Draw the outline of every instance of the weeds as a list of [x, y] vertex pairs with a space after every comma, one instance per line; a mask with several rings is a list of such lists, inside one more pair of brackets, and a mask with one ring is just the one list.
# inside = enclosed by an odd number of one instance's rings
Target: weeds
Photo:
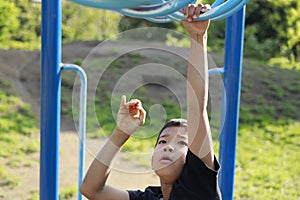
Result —
[[[299, 71], [294, 69], [288, 70], [274, 67], [270, 68], [258, 63], [250, 63], [250, 68], [244, 67], [244, 76], [242, 89], [236, 163], [235, 188], [235, 199], [299, 199], [300, 176], [299, 172], [300, 164], [297, 160], [300, 149], [300, 117], [299, 106], [300, 92]], [[9, 83], [0, 80], [0, 156], [6, 160], [0, 167], [0, 185], [14, 188], [22, 179], [7, 172], [7, 167], [14, 168], [33, 165], [25, 156], [39, 151], [39, 141], [29, 138], [36, 130], [36, 119], [31, 112], [31, 108], [15, 96]], [[115, 83], [109, 81], [118, 79], [132, 63], [128, 57], [114, 62], [115, 66], [107, 70], [103, 80], [97, 89], [95, 104], [97, 104], [95, 111], [88, 107], [88, 113], [97, 112], [97, 119], [93, 119], [91, 115], [87, 115], [87, 128], [89, 137], [99, 137], [108, 136], [115, 127], [114, 110], [121, 100], [110, 96]], [[164, 120], [163, 116], [157, 116], [157, 121], [146, 120], [145, 129], [141, 128], [124, 146], [123, 151], [132, 151], [147, 152], [151, 151], [155, 142], [160, 123]], [[153, 105], [158, 102], [163, 106], [169, 118], [181, 116], [181, 108], [169, 96], [159, 99], [152, 100], [147, 87], [141, 87], [132, 96], [142, 100], [147, 111], [151, 108], [155, 110]], [[62, 100], [63, 117], [73, 117], [71, 101], [75, 75], [63, 75]], [[61, 190], [60, 199], [71, 199], [77, 191], [76, 187]], [[145, 62], [146, 58], [135, 53], [131, 55], [136, 65]], [[32, 195], [32, 200], [39, 197], [35, 191]], [[98, 59], [94, 64], [99, 68], [101, 63]], [[77, 59], [74, 63], [81, 64], [82, 60]], [[215, 152], [218, 152], [218, 145], [215, 145]], [[138, 161], [145, 165], [145, 160]], [[96, 125], [99, 121], [101, 129]], [[176, 65], [180, 66], [179, 60]]]

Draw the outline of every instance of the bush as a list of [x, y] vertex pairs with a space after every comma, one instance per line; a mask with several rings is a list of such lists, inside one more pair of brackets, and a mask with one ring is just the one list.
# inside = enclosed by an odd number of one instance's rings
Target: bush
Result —
[[291, 61], [291, 60], [286, 57], [279, 57], [275, 58], [271, 58], [268, 62], [268, 65], [282, 68], [289, 69], [300, 70], [300, 63], [298, 62]]
[[0, 19], [0, 44], [2, 45], [1, 43], [4, 43], [11, 39], [13, 33], [19, 29], [20, 23], [17, 18], [18, 15], [19, 17], [20, 11], [13, 2], [8, 2], [5, 0], [0, 0], [0, 14], [1, 12]]

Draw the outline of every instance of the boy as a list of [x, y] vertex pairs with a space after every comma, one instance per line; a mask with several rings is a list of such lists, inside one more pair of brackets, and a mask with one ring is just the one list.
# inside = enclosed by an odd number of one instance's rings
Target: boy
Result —
[[150, 199], [171, 200], [213, 200], [221, 198], [217, 183], [217, 174], [219, 169], [219, 165], [214, 155], [212, 141], [207, 113], [206, 109], [208, 96], [208, 69], [206, 44], [207, 40], [207, 30], [209, 26], [209, 21], [192, 22], [202, 13], [211, 8], [207, 5], [200, 4], [198, 5], [189, 5], [184, 10], [185, 16], [187, 20], [182, 22], [189, 34], [191, 39], [190, 58], [187, 75], [187, 120], [181, 119], [174, 119], [166, 123], [159, 134], [152, 158], [152, 168], [159, 177], [161, 185], [158, 187], [147, 187], [144, 191], [122, 190], [106, 185], [106, 181], [110, 172], [110, 167], [111, 162], [122, 146], [137, 129], [144, 124], [146, 113], [140, 101], [136, 99], [126, 102], [126, 97], [122, 96], [120, 107], [118, 113], [116, 127], [112, 134], [91, 165], [81, 186], [80, 190], [83, 195], [90, 199], [117, 200], [146, 200]]

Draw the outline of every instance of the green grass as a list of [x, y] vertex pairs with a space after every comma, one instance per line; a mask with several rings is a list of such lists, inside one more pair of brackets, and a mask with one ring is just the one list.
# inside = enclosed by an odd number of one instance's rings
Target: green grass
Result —
[[37, 191], [31, 191], [30, 193], [31, 195], [29, 199], [30, 200], [35, 200], [39, 199], [39, 192]]
[[[300, 71], [295, 68], [287, 66], [288, 67], [269, 66], [253, 60], [244, 59], [239, 127], [237, 146], [236, 168], [235, 181], [235, 199], [279, 199], [300, 199], [300, 194], [298, 190], [300, 187], [300, 164], [298, 160], [300, 149], [300, 111], [300, 105], [299, 101], [300, 97]], [[112, 113], [112, 108], [111, 103], [117, 107], [119, 103], [119, 99], [112, 99], [111, 96], [115, 82], [112, 80], [117, 80], [126, 72], [127, 68], [130, 64], [130, 56], [113, 62], [104, 75], [101, 84], [98, 85], [96, 99], [96, 112], [98, 117], [98, 121], [102, 124], [102, 132], [92, 135], [98, 137], [105, 135], [109, 135], [115, 126], [115, 122]], [[156, 132], [151, 132], [158, 127], [152, 129], [151, 125], [155, 124], [159, 124], [159, 121], [151, 122], [149, 116], [146, 120], [145, 128], [141, 128], [123, 147], [123, 151], [136, 152], [151, 152], [156, 138]], [[176, 117], [181, 115], [178, 105], [168, 98], [163, 99], [154, 99], [149, 96], [149, 88], [145, 87], [141, 87], [135, 91], [132, 98], [141, 98], [147, 112], [153, 104], [158, 103], [165, 106], [168, 118]], [[141, 64], [147, 61], [147, 58], [140, 56], [133, 55], [135, 64]], [[149, 163], [139, 157], [127, 158], [137, 160], [141, 165], [149, 167]], [[215, 151], [218, 152], [218, 134], [214, 138], [216, 144]], [[185, 63], [175, 60], [175, 66], [181, 66]], [[156, 62], [164, 62], [157, 58]], [[97, 61], [93, 64], [97, 65]]]
[[9, 83], [0, 80], [0, 155], [1, 159], [0, 166], [0, 186], [6, 186], [10, 188], [14, 188], [22, 181], [22, 177], [17, 176], [7, 170], [9, 167], [10, 169], [29, 166], [30, 160], [26, 157], [30, 154], [39, 151], [39, 142], [31, 137], [37, 131], [36, 124], [36, 118], [31, 111], [31, 108], [20, 99], [14, 95], [14, 94]]
[[300, 121], [300, 112], [296, 112], [300, 107], [299, 101], [300, 97], [300, 70], [294, 69], [289, 69], [278, 67], [265, 65], [254, 60], [245, 59], [243, 68], [242, 87], [247, 86], [241, 92], [240, 119], [240, 126], [258, 124], [262, 127], [270, 123], [274, 123], [278, 120], [280, 121], [284, 120], [285, 121], [291, 120]]
[[[300, 149], [300, 100], [300, 71], [294, 67], [282, 67], [270, 66], [254, 60], [244, 59], [241, 98], [239, 132], [238, 134], [235, 181], [235, 199], [300, 199], [299, 187], [300, 189], [300, 165], [298, 161]], [[26, 157], [39, 150], [39, 141], [31, 138], [36, 130], [36, 118], [32, 113], [30, 107], [14, 94], [9, 83], [0, 80], [0, 156], [6, 160], [0, 164], [0, 185], [13, 188], [21, 181], [20, 177], [15, 176], [8, 172], [8, 168], [30, 167], [33, 163]], [[89, 103], [95, 103], [95, 111], [88, 105], [88, 113], [97, 112], [95, 120], [89, 113], [87, 117], [88, 137], [101, 137], [109, 135], [115, 126], [115, 121], [111, 110], [118, 108], [120, 99], [111, 95], [115, 85], [122, 75], [132, 68], [132, 60], [135, 65], [143, 64], [150, 61], [170, 65], [163, 57], [156, 57], [152, 60], [136, 53], [122, 56], [114, 62], [110, 54], [106, 57], [93, 61], [94, 72], [104, 69], [100, 64], [105, 60], [113, 63], [105, 72], [97, 88], [95, 102], [88, 98]], [[140, 129], [124, 146], [123, 151], [132, 151], [147, 152], [152, 151], [158, 129], [157, 124], [164, 120], [164, 116], [157, 116], [151, 119], [147, 116], [145, 127]], [[137, 89], [131, 97], [141, 99], [147, 111], [155, 104], [163, 105], [167, 114], [168, 118], [173, 118], [181, 115], [178, 103], [174, 102], [172, 94], [162, 91], [156, 98], [150, 91], [152, 87], [146, 86]], [[75, 73], [63, 73], [62, 88], [62, 117], [73, 117], [72, 106], [72, 96]], [[73, 188], [61, 189], [60, 199], [70, 199], [77, 191]], [[172, 63], [180, 73], [184, 74], [185, 61], [173, 59]], [[75, 59], [75, 63], [80, 64], [83, 60]], [[146, 166], [145, 160], [140, 160], [141, 164]], [[33, 199], [39, 194], [33, 193]], [[98, 122], [103, 130], [99, 130]], [[216, 152], [219, 145], [216, 145]]]
[[239, 130], [237, 149], [235, 185], [235, 199], [299, 199], [300, 195], [300, 191], [298, 189], [300, 186], [300, 175], [299, 171], [300, 167], [300, 162], [298, 162], [300, 146], [300, 122], [294, 122], [289, 124], [283, 125], [270, 124], [263, 128], [255, 127], [244, 127]]
[[61, 189], [59, 196], [59, 200], [66, 200], [73, 199], [76, 194], [77, 196], [77, 186], [71, 186], [73, 187], [65, 188]]
[[[60, 188], [59, 195], [59, 200], [67, 200], [74, 199], [77, 194], [77, 186], [72, 186], [70, 187]], [[35, 200], [39, 199], [39, 192], [37, 191], [30, 191], [31, 195], [29, 199], [30, 200]]]
[[8, 171], [5, 166], [0, 166], [0, 186], [6, 186], [10, 188], [11, 189], [15, 188], [21, 180], [21, 177], [20, 177], [16, 175], [14, 175], [8, 172]]

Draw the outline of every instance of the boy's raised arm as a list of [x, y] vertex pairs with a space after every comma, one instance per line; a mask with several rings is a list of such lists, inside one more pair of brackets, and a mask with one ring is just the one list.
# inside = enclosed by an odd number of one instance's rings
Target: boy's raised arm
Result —
[[190, 150], [196, 155], [208, 166], [213, 169], [214, 167], [214, 155], [210, 127], [206, 107], [207, 109], [208, 93], [208, 70], [207, 47], [207, 30], [209, 26], [209, 20], [201, 21], [192, 21], [191, 19], [195, 18], [202, 12], [204, 12], [210, 8], [209, 6], [200, 4], [197, 6], [189, 5], [185, 10], [187, 21], [182, 21], [183, 24], [190, 36], [191, 41], [190, 54], [190, 60], [187, 75], [187, 113], [189, 146]]
[[87, 173], [81, 185], [80, 189], [81, 193], [89, 199], [102, 200], [110, 199], [115, 200], [129, 200], [129, 195], [127, 191], [118, 189], [105, 184], [110, 173], [110, 166], [112, 161], [123, 145], [129, 138], [140, 126], [144, 124], [146, 112], [142, 107], [141, 101], [135, 99], [127, 103], [126, 101], [126, 97], [122, 96], [120, 107], [118, 114], [117, 121], [117, 125], [115, 129], [105, 144], [99, 152], [89, 168]]

